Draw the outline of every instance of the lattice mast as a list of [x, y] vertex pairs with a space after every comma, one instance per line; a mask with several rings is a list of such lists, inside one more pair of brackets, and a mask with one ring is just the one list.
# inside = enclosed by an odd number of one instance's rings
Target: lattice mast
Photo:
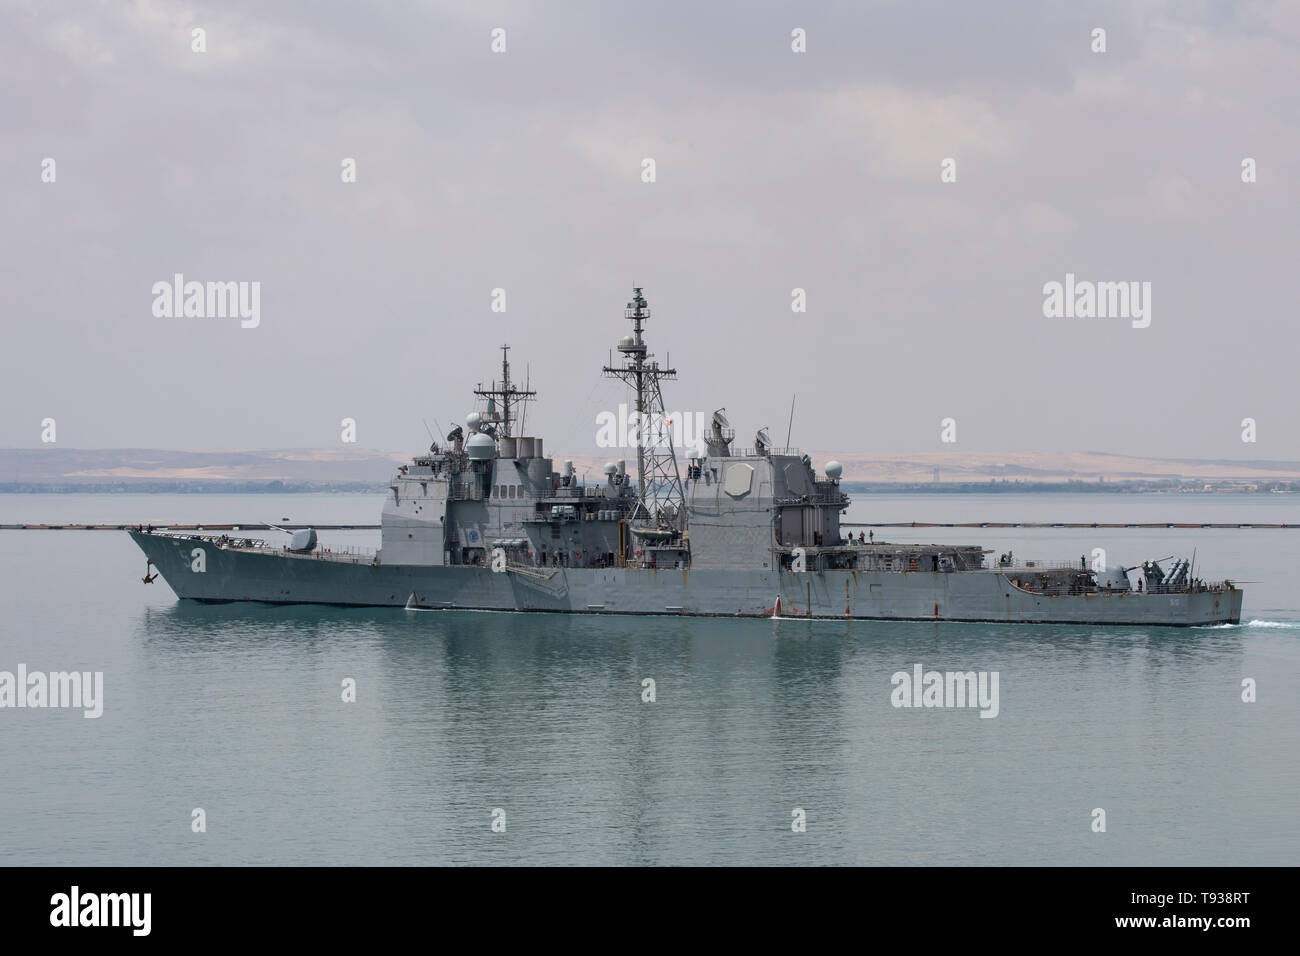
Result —
[[520, 389], [510, 381], [509, 345], [502, 345], [502, 376], [500, 382], [493, 382], [486, 388], [480, 383], [474, 390], [475, 395], [488, 400], [488, 410], [481, 420], [499, 424], [501, 437], [511, 437], [511, 422], [522, 419], [522, 408], [519, 415], [513, 414], [516, 408], [522, 406], [529, 400], [536, 397], [536, 392], [527, 387]]
[[[684, 492], [667, 422], [660, 382], [676, 379], [676, 369], [661, 367], [648, 350], [644, 338], [644, 323], [652, 314], [640, 287], [634, 287], [634, 296], [625, 309], [624, 316], [633, 322], [633, 334], [620, 339], [617, 349], [624, 357], [621, 366], [606, 365], [602, 371], [605, 376], [620, 379], [633, 389], [635, 396], [638, 485], [638, 519], [652, 519], [680, 530], [684, 509]], [[647, 422], [653, 426], [652, 434], [648, 434]]]

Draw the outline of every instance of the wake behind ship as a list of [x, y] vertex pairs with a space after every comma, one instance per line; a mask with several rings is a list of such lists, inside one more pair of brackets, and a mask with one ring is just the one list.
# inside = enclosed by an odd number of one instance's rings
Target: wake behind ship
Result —
[[[249, 538], [139, 528], [129, 533], [180, 599], [196, 600], [548, 612], [1187, 626], [1239, 622], [1243, 592], [1228, 582], [1208, 583], [1192, 577], [1190, 562], [1178, 559], [1167, 572], [1158, 561], [1091, 568], [1081, 562], [1019, 562], [1008, 552], [991, 567], [982, 547], [853, 541], [840, 524], [850, 499], [839, 488], [842, 468], [832, 460], [819, 477], [807, 455], [774, 446], [761, 428], [751, 448], [739, 448], [723, 409], [714, 413], [709, 433], [685, 454], [684, 470], [665, 430], [661, 383], [676, 377], [649, 353], [644, 334], [650, 311], [639, 287], [624, 312], [633, 330], [616, 344], [620, 359], [602, 370], [631, 387], [639, 429], [635, 481], [623, 460], [608, 463], [601, 482], [584, 484], [567, 460], [558, 472], [538, 437], [517, 434], [534, 391], [511, 381], [508, 352], [503, 349], [501, 380], [473, 390], [480, 406], [456, 430], [394, 475], [381, 515], [381, 549], [372, 555], [335, 553], [319, 548], [314, 532], [298, 532], [287, 546]], [[1142, 570], [1136, 589], [1127, 575]]]

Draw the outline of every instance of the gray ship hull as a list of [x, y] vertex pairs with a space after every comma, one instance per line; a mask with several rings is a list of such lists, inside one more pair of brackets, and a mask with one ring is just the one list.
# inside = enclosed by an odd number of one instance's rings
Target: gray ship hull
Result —
[[539, 612], [706, 616], [795, 617], [848, 619], [1183, 626], [1240, 623], [1242, 591], [1234, 588], [1168, 593], [1114, 592], [1050, 595], [1024, 590], [998, 570], [893, 572], [838, 570], [803, 572], [767, 570], [599, 568], [509, 568], [498, 573], [484, 567], [381, 564], [325, 554], [305, 555], [227, 548], [207, 539], [131, 531], [131, 536], [179, 598], [213, 602], [237, 601]]

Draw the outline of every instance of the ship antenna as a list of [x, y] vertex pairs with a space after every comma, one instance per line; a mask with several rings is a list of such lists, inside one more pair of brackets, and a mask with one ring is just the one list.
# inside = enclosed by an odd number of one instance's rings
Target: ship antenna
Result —
[[[525, 424], [527, 405], [527, 397], [523, 397], [520, 403], [519, 428], [521, 436], [526, 433]], [[524, 390], [523, 394], [526, 396], [529, 392], [531, 379], [530, 370], [530, 363], [526, 363], [526, 376]]]
[[509, 437], [510, 431], [509, 370], [508, 354], [509, 346], [504, 344], [501, 346], [503, 355], [502, 364], [502, 391], [505, 395], [502, 412], [503, 418], [503, 435]]
[[792, 399], [786, 446], [787, 450], [789, 449], [792, 432], [792, 427], [795, 404], [796, 394], [792, 394]]
[[516, 406], [521, 406], [537, 394], [528, 387], [520, 390], [510, 382], [508, 352], [511, 346], [502, 344], [502, 377], [499, 383], [493, 382], [489, 388], [479, 387], [474, 390], [474, 394], [491, 402], [500, 401], [500, 410], [490, 404], [490, 414], [496, 416], [488, 420], [501, 422], [500, 434], [505, 437], [512, 437], [511, 427], [512, 413]]

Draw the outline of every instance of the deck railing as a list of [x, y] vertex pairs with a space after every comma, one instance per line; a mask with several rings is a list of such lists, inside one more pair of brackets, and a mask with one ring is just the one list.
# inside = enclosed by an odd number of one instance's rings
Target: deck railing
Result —
[[271, 555], [280, 555], [301, 559], [312, 559], [359, 563], [373, 563], [378, 553], [375, 549], [352, 546], [326, 548], [319, 546], [310, 552], [290, 552], [286, 545], [272, 543], [264, 539], [238, 537], [237, 536], [155, 531], [153, 535], [184, 540], [202, 540], [224, 550], [249, 552]]

